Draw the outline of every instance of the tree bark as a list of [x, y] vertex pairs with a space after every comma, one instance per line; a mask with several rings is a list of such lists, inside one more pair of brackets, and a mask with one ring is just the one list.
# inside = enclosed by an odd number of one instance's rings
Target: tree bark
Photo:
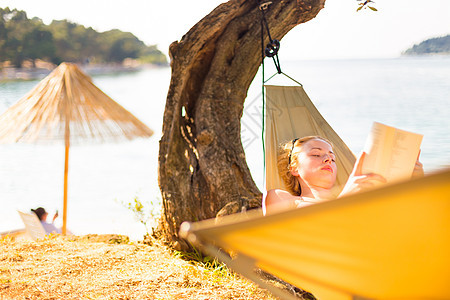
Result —
[[[162, 195], [163, 209], [159, 231], [178, 247], [185, 248], [185, 244], [178, 238], [178, 231], [182, 221], [196, 221], [215, 217], [218, 212], [227, 205], [232, 207], [232, 211], [239, 211], [244, 207], [249, 209], [261, 206], [261, 194], [252, 178], [246, 162], [240, 135], [241, 131], [240, 122], [247, 91], [261, 63], [261, 13], [257, 0], [231, 0], [220, 5], [200, 21], [178, 42], [172, 43], [169, 50], [172, 73], [163, 120], [163, 135], [160, 141], [159, 160], [159, 184]], [[272, 39], [280, 40], [288, 32], [297, 25], [308, 21], [315, 17], [324, 6], [325, 0], [273, 0], [265, 12]], [[264, 29], [265, 44], [270, 42]]]

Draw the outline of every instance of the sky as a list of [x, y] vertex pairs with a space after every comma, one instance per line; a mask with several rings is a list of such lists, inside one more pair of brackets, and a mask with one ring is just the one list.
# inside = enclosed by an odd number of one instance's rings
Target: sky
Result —
[[[376, 0], [375, 6], [379, 12], [374, 12], [368, 9], [356, 13], [357, 0], [328, 0], [316, 18], [304, 24], [300, 24], [293, 29], [281, 40], [280, 57], [287, 60], [318, 59], [384, 58], [397, 57], [406, 49], [426, 39], [450, 34], [450, 0]], [[53, 19], [60, 20], [65, 19], [101, 31], [116, 29], [131, 32], [148, 45], [155, 45], [167, 55], [170, 43], [180, 39], [188, 30], [217, 6], [226, 1], [212, 0], [129, 0], [125, 1], [109, 0], [79, 0], [75, 1], [55, 0], [0, 0], [0, 8], [8, 7], [26, 11], [29, 18], [39, 17], [48, 25]]]

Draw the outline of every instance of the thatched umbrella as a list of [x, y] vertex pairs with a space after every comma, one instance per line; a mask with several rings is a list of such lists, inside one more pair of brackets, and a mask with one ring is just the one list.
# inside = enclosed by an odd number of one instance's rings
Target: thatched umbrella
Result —
[[74, 64], [63, 63], [45, 78], [32, 90], [0, 116], [0, 143], [13, 143], [17, 142], [32, 143], [47, 143], [64, 140], [65, 147], [64, 195], [63, 224], [62, 232], [66, 234], [67, 216], [67, 187], [69, 148], [70, 144], [93, 143], [99, 143], [112, 141], [131, 140], [138, 137], [150, 137], [154, 132], [125, 109], [105, 94], [93, 84], [91, 78], [85, 74]]

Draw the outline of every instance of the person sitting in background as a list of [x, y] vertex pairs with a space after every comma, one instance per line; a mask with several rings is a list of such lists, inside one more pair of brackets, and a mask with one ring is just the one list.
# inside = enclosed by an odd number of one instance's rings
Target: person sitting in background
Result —
[[[295, 139], [285, 144], [281, 147], [278, 157], [278, 168], [281, 176], [288, 190], [274, 189], [268, 191], [266, 196], [263, 200], [263, 214], [272, 213], [275, 210], [307, 206], [315, 203], [340, 197], [365, 190], [374, 186], [376, 182], [386, 182], [385, 178], [377, 174], [362, 174], [361, 169], [363, 161], [365, 157], [364, 151], [356, 162], [353, 170], [347, 182], [342, 190], [336, 193], [335, 186], [337, 170], [332, 144], [327, 139], [317, 136], [308, 136], [303, 138]], [[417, 160], [412, 176], [415, 177], [423, 176], [423, 165]]]
[[55, 233], [59, 234], [61, 233], [61, 229], [57, 228], [54, 224], [55, 219], [58, 217], [58, 210], [53, 217], [52, 222], [53, 223], [48, 223], [47, 220], [48, 214], [44, 208], [43, 207], [39, 207], [36, 209], [31, 209], [32, 212], [36, 214], [42, 225], [47, 234]]

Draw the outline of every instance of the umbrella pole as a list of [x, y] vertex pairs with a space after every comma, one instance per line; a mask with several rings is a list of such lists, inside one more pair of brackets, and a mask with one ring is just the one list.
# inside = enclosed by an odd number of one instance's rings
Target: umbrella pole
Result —
[[63, 207], [63, 219], [62, 234], [66, 236], [67, 230], [67, 203], [68, 183], [68, 178], [69, 158], [69, 146], [70, 145], [66, 144], [65, 149], [65, 160], [64, 181], [64, 186]]

